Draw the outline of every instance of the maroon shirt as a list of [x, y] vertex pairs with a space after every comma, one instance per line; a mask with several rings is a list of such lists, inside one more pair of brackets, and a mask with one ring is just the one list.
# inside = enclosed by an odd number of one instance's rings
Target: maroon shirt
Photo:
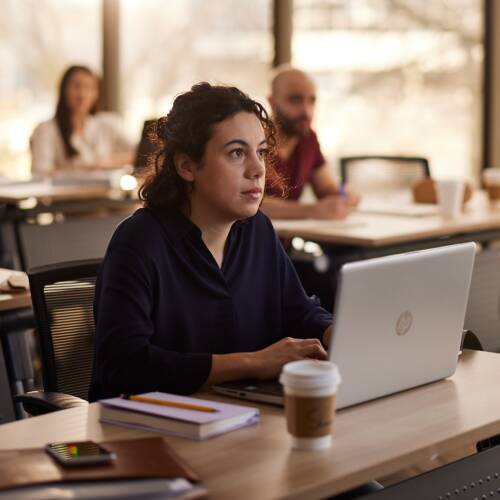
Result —
[[[284, 160], [279, 158], [276, 164], [276, 168], [279, 174], [283, 176], [286, 184], [287, 192], [287, 199], [293, 200], [297, 200], [300, 196], [305, 185], [310, 182], [314, 173], [325, 161], [320, 149], [316, 134], [311, 130], [309, 134], [300, 138], [294, 149], [288, 159]], [[269, 196], [281, 197], [281, 190], [268, 186], [266, 191]]]

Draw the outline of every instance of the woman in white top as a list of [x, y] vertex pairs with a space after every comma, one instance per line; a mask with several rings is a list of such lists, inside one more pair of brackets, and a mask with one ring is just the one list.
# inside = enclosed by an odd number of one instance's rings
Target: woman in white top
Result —
[[133, 162], [135, 146], [125, 135], [118, 117], [114, 113], [98, 112], [99, 90], [99, 79], [89, 68], [82, 66], [71, 66], [64, 74], [60, 82], [58, 102], [54, 118], [38, 125], [33, 132], [30, 142], [32, 157], [32, 174], [48, 174], [73, 172], [85, 169], [99, 169], [115, 167]]

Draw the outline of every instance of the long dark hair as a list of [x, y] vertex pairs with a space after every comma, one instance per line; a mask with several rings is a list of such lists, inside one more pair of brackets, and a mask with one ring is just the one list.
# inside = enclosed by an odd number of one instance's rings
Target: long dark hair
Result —
[[149, 173], [139, 191], [139, 196], [146, 207], [153, 208], [175, 207], [180, 208], [189, 204], [188, 191], [188, 183], [179, 176], [174, 166], [174, 155], [179, 152], [188, 155], [194, 162], [202, 161], [206, 145], [213, 133], [213, 126], [241, 112], [254, 113], [264, 128], [268, 149], [265, 160], [266, 168], [266, 182], [283, 189], [282, 181], [274, 167], [274, 160], [276, 156], [276, 134], [274, 125], [263, 106], [235, 87], [217, 86], [203, 82], [195, 85], [190, 90], [176, 97], [171, 110], [166, 117], [162, 117], [152, 124], [149, 132], [150, 140], [157, 145], [157, 153], [151, 156], [148, 163]]
[[[66, 70], [63, 75], [60, 82], [58, 100], [55, 115], [55, 119], [63, 141], [66, 155], [69, 159], [75, 156], [79, 153], [70, 143], [70, 139], [73, 132], [73, 128], [71, 118], [71, 112], [66, 101], [66, 88], [71, 77], [77, 72], [83, 72], [95, 78], [99, 88], [99, 78], [86, 66], [73, 65]], [[90, 111], [90, 114], [95, 114], [99, 109], [99, 96]]]

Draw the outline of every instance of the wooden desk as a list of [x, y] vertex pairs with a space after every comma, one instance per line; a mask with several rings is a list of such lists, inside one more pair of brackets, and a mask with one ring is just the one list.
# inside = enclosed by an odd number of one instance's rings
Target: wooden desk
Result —
[[52, 185], [48, 183], [38, 182], [28, 182], [26, 183], [18, 183], [10, 185], [0, 185], [0, 203], [12, 204], [16, 204], [28, 198], [34, 198], [38, 200], [48, 200], [52, 201], [71, 200], [94, 198], [106, 198], [116, 196], [119, 194], [123, 195], [123, 192], [112, 189], [104, 184], [77, 184], [79, 183], [64, 185]]
[[408, 216], [384, 215], [355, 212], [350, 215], [343, 221], [291, 220], [272, 221], [280, 236], [288, 238], [298, 236], [303, 238], [325, 243], [348, 245], [367, 248], [377, 248], [454, 236], [466, 236], [475, 239], [500, 237], [500, 208], [492, 208], [484, 199], [483, 193], [478, 193], [474, 204], [467, 208], [460, 218], [452, 220], [446, 220], [439, 216], [412, 217]]
[[[318, 452], [296, 451], [290, 448], [282, 409], [261, 404], [262, 418], [260, 424], [205, 441], [199, 442], [170, 437], [165, 438], [175, 449], [199, 474], [213, 499], [268, 499], [272, 498], [309, 499], [320, 498], [343, 491], [377, 477], [381, 477], [429, 458], [437, 453], [444, 453], [499, 433], [500, 429], [500, 400], [497, 396], [500, 377], [500, 354], [466, 351], [460, 360], [456, 374], [449, 379], [340, 411], [337, 417], [337, 432], [331, 450]], [[90, 439], [102, 441], [146, 436], [144, 432], [98, 423], [98, 404], [92, 404], [87, 408], [76, 408], [0, 426], [0, 449], [26, 448], [40, 446], [50, 441], [81, 440]]]

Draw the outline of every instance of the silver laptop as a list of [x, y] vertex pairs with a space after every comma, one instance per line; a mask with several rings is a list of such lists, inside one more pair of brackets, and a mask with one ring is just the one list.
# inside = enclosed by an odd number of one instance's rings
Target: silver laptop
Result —
[[[343, 381], [337, 394], [337, 407], [342, 408], [445, 378], [453, 374], [457, 364], [476, 246], [471, 242], [350, 263], [342, 266], [334, 313], [334, 333], [330, 350], [330, 360], [338, 364]], [[216, 385], [212, 387], [218, 393], [245, 399], [283, 405], [282, 389], [278, 381], [253, 381], [243, 380]]]

